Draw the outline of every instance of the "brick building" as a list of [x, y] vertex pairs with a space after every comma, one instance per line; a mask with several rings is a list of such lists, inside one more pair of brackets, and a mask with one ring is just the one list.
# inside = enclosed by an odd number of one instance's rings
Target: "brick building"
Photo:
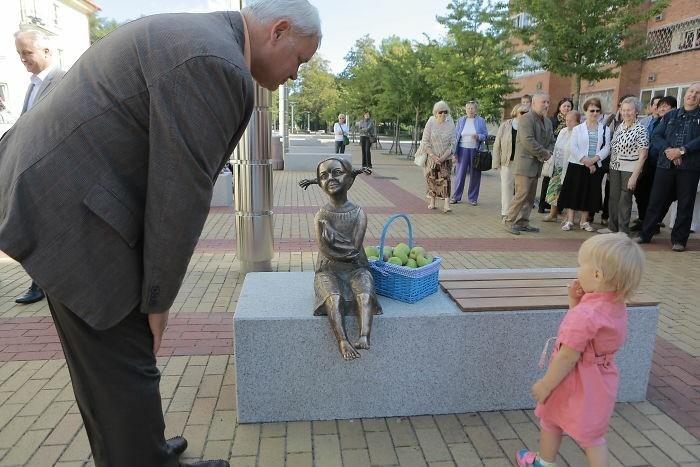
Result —
[[[689, 85], [700, 80], [700, 2], [696, 0], [672, 0], [663, 13], [649, 20], [645, 26], [650, 49], [645, 59], [627, 64], [620, 68], [618, 77], [595, 82], [581, 81], [580, 104], [590, 97], [599, 97], [603, 104], [604, 111], [610, 111], [619, 97], [628, 94], [638, 96], [646, 106], [652, 95], [672, 95], [681, 100]], [[520, 90], [505, 97], [506, 101], [505, 115], [509, 115], [510, 111], [523, 94], [531, 94], [539, 90], [548, 91], [553, 101], [551, 111], [561, 97], [572, 96], [574, 83], [572, 77], [562, 77], [541, 69], [536, 68], [525, 71], [516, 71], [513, 76]], [[527, 48], [518, 44], [518, 51], [523, 65], [528, 68], [537, 66], [527, 55]], [[522, 13], [512, 16], [515, 25], [527, 26], [531, 20], [526, 14]]]

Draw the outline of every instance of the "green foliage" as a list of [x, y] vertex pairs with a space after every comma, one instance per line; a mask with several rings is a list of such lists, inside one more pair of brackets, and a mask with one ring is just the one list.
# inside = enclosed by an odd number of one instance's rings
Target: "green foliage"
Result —
[[341, 99], [346, 109], [358, 118], [366, 111], [376, 114], [381, 87], [378, 81], [378, 70], [379, 52], [376, 47], [374, 40], [366, 35], [356, 41], [354, 46], [345, 57], [347, 64], [345, 70], [339, 75], [339, 83], [341, 91]]
[[595, 81], [618, 76], [617, 67], [642, 58], [647, 54], [646, 38], [642, 24], [651, 17], [660, 13], [668, 4], [668, 0], [660, 0], [649, 4], [648, 0], [513, 0], [512, 10], [528, 13], [534, 20], [534, 25], [523, 28], [514, 28], [515, 34], [527, 45], [532, 47], [528, 53], [531, 58], [541, 64], [542, 68], [563, 76], [575, 76], [577, 96], [581, 79]]
[[[324, 129], [330, 124], [335, 121], [340, 110], [340, 93], [335, 77], [330, 70], [329, 62], [316, 54], [309, 62], [300, 69], [298, 80], [294, 83], [290, 97], [290, 101], [296, 104], [295, 117], [298, 126], [306, 129], [306, 121], [305, 112], [309, 112], [313, 128], [320, 128]], [[299, 125], [300, 121], [304, 125]]]
[[92, 44], [104, 37], [120, 25], [115, 19], [101, 17], [94, 13], [89, 16], [89, 23], [90, 43]]
[[503, 96], [518, 89], [512, 84], [510, 74], [517, 64], [509, 34], [507, 6], [502, 3], [479, 0], [453, 0], [448, 6], [448, 15], [436, 18], [448, 31], [447, 37], [440, 41], [431, 41], [427, 47], [433, 61], [432, 65], [433, 71], [427, 75], [429, 83], [433, 86], [437, 94], [450, 103], [454, 113], [459, 113], [467, 101], [476, 99], [479, 103], [479, 113], [487, 118], [496, 119], [500, 118], [503, 102]]

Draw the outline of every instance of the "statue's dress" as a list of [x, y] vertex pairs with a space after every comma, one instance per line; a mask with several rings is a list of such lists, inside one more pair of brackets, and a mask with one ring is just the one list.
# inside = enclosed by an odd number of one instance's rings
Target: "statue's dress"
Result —
[[[317, 240], [319, 251], [314, 282], [316, 301], [314, 309], [314, 315], [326, 315], [324, 303], [329, 296], [336, 294], [341, 298], [341, 308], [346, 310], [355, 309], [357, 295], [363, 293], [370, 294], [370, 305], [373, 314], [381, 314], [382, 311], [376, 296], [373, 278], [369, 270], [369, 264], [362, 245], [364, 233], [356, 231], [367, 223], [359, 221], [366, 219], [366, 215], [360, 206], [356, 206], [346, 212], [338, 212], [330, 210], [328, 205], [319, 210], [315, 217], [315, 224], [317, 228]], [[360, 248], [355, 247], [356, 238], [359, 242]]]

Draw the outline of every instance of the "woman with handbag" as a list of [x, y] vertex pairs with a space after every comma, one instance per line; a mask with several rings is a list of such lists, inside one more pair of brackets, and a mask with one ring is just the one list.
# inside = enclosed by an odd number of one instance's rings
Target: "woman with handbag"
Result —
[[570, 156], [567, 167], [566, 177], [563, 182], [557, 203], [560, 210], [568, 209], [567, 218], [561, 229], [568, 232], [573, 228], [575, 211], [581, 211], [580, 228], [589, 232], [595, 231], [590, 222], [593, 214], [602, 209], [602, 186], [601, 171], [602, 161], [608, 157], [610, 150], [610, 129], [602, 123], [598, 121], [598, 117], [602, 111], [601, 101], [597, 98], [589, 98], [583, 105], [586, 118], [584, 122], [576, 126], [572, 131]]
[[515, 176], [510, 167], [515, 155], [515, 146], [518, 127], [518, 118], [528, 112], [528, 106], [521, 104], [516, 104], [511, 112], [511, 118], [503, 121], [499, 127], [496, 136], [493, 149], [493, 169], [500, 169], [501, 189], [501, 217], [505, 218], [515, 191]]
[[460, 203], [464, 189], [466, 176], [469, 172], [468, 202], [472, 205], [477, 206], [481, 176], [481, 171], [474, 167], [474, 159], [480, 146], [486, 141], [488, 134], [486, 123], [483, 118], [477, 115], [478, 105], [476, 101], [470, 101], [465, 105], [466, 115], [458, 120], [455, 133], [457, 143], [456, 156], [457, 165], [456, 174], [456, 184], [455, 191], [451, 199], [452, 204]]
[[427, 196], [429, 200], [428, 209], [435, 209], [436, 198], [444, 198], [443, 212], [447, 213], [451, 211], [450, 206], [451, 178], [453, 153], [456, 141], [455, 134], [455, 125], [449, 114], [449, 107], [445, 101], [438, 101], [433, 108], [433, 114], [425, 125], [421, 142], [416, 155], [418, 161], [425, 159], [425, 171], [427, 190]]
[[376, 141], [376, 130], [374, 122], [371, 118], [370, 112], [366, 111], [364, 114], [363, 119], [358, 122], [357, 125], [360, 135], [360, 143], [362, 154], [362, 168], [372, 168], [371, 151], [371, 144]]
[[575, 110], [570, 110], [565, 117], [565, 127], [557, 132], [558, 136], [555, 145], [553, 155], [545, 164], [543, 168], [543, 175], [549, 176], [549, 183], [547, 188], [545, 200], [551, 207], [550, 214], [543, 219], [544, 222], [554, 222], [558, 220], [558, 200], [561, 189], [570, 157], [571, 141], [571, 136], [574, 128], [579, 124], [580, 118], [580, 113]]
[[349, 131], [348, 125], [346, 123], [346, 116], [342, 113], [338, 115], [338, 121], [334, 125], [335, 153], [338, 154], [344, 154], [345, 148], [349, 143], [348, 133]]

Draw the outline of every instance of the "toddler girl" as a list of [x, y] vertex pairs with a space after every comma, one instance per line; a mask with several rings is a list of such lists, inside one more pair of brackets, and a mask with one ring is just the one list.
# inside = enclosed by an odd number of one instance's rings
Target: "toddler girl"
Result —
[[616, 400], [619, 376], [613, 357], [624, 342], [627, 330], [627, 312], [625, 302], [639, 285], [643, 273], [644, 255], [641, 249], [623, 233], [597, 235], [586, 240], [579, 249], [577, 279], [573, 280], [568, 289], [570, 308], [559, 327], [555, 348], [546, 374], [532, 386], [531, 393], [538, 403], [534, 413], [540, 418], [541, 434], [539, 454], [522, 449], [515, 455], [519, 467], [553, 467], [564, 431], [585, 450], [589, 465], [593, 467], [608, 466], [608, 454], [605, 437]]

